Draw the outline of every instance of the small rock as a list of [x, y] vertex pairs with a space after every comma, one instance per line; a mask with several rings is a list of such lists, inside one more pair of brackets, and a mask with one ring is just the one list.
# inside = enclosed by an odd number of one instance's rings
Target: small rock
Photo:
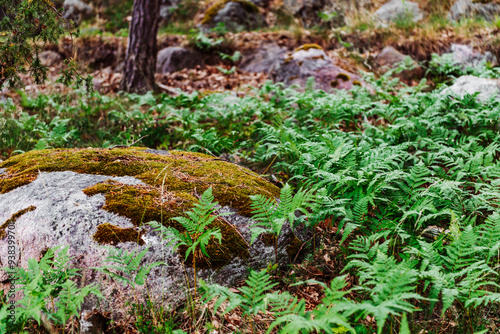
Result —
[[49, 66], [49, 67], [57, 64], [61, 62], [62, 58], [60, 54], [56, 52], [52, 51], [44, 51], [39, 54], [40, 61], [43, 66]]
[[417, 22], [423, 19], [424, 15], [422, 10], [419, 8], [418, 4], [410, 1], [396, 0], [392, 0], [387, 3], [381, 6], [374, 14], [377, 19], [385, 23], [390, 22], [394, 22], [398, 20], [402, 20], [407, 18], [412, 20], [413, 22]]
[[348, 72], [334, 64], [332, 60], [328, 57], [322, 48], [314, 44], [307, 44], [300, 47], [293, 52], [283, 55], [273, 67], [270, 74], [275, 82], [282, 82], [288, 86], [294, 84], [305, 87], [309, 77], [315, 77], [316, 88], [331, 92], [337, 89], [350, 89], [355, 85], [361, 85], [359, 76]]
[[471, 68], [477, 67], [483, 63], [488, 62], [493, 66], [498, 66], [497, 58], [490, 52], [481, 53], [473, 50], [472, 46], [456, 44], [452, 44], [450, 48], [447, 53], [453, 55], [454, 65], [458, 65], [462, 67], [462, 69]]
[[161, 1], [160, 12], [160, 20], [166, 22], [167, 22], [171, 19], [172, 15], [173, 12], [178, 8], [180, 3], [181, 3], [181, 0], [163, 0]]
[[196, 67], [196, 65], [202, 65], [204, 61], [203, 62], [202, 55], [197, 51], [192, 49], [181, 47], [168, 47], [163, 49], [158, 52], [157, 59], [156, 72], [161, 74], [175, 72], [186, 68], [190, 69]]
[[205, 28], [211, 28], [215, 26], [219, 23], [224, 23], [227, 30], [234, 32], [248, 30], [253, 30], [264, 26], [265, 20], [261, 14], [257, 5], [251, 1], [243, 0], [219, 0], [206, 11], [205, 16], [202, 22], [202, 26]]
[[[105, 298], [100, 301], [94, 296], [89, 296], [82, 307], [82, 325], [88, 333], [98, 333], [104, 329], [108, 315], [111, 319], [121, 312], [127, 312], [127, 300], [133, 297], [135, 302], [143, 303], [147, 300], [173, 305], [184, 298], [185, 276], [192, 277], [193, 269], [189, 261], [183, 264], [185, 257], [167, 245], [157, 232], [153, 231], [146, 223], [153, 220], [161, 221], [168, 226], [177, 227], [168, 219], [188, 210], [197, 199], [196, 195], [211, 186], [221, 214], [226, 214], [225, 219], [215, 222], [222, 233], [222, 244], [209, 243], [207, 250], [211, 260], [197, 261], [199, 277], [211, 283], [231, 285], [246, 277], [248, 268], [263, 269], [275, 256], [275, 247], [263, 238], [251, 243], [252, 210], [249, 196], [255, 194], [273, 198], [279, 197], [280, 189], [246, 168], [204, 154], [178, 151], [149, 151], [137, 148], [85, 149], [33, 151], [14, 157], [0, 165], [0, 173], [7, 171], [0, 181], [0, 263], [7, 263], [8, 249], [12, 244], [2, 232], [5, 221], [15, 217], [15, 248], [23, 250], [15, 255], [19, 267], [27, 268], [29, 258], [40, 259], [47, 249], [57, 246], [69, 246], [70, 266], [86, 269], [79, 283], [83, 286], [106, 279], [103, 273], [92, 269], [103, 266], [111, 249], [139, 252], [144, 251], [141, 265], [146, 266], [159, 261], [167, 265], [153, 268], [145, 285], [139, 285], [133, 290], [112, 279], [103, 284], [101, 293]], [[299, 242], [297, 238], [308, 239], [292, 231], [286, 223], [278, 239], [278, 260], [283, 266], [292, 261], [296, 253], [290, 246]], [[0, 268], [0, 292], [8, 288], [3, 282], [8, 274]], [[91, 311], [98, 305], [111, 313], [103, 317]], [[155, 178], [162, 173], [161, 180]], [[200, 174], [204, 180], [200, 185]]]
[[321, 12], [326, 13], [333, 13], [337, 14], [326, 24], [330, 27], [337, 27], [345, 25], [345, 13], [340, 4], [334, 1], [316, 0], [284, 0], [285, 8], [295, 17], [301, 20], [304, 27], [308, 28], [323, 23], [323, 19], [317, 14]]
[[492, 22], [495, 20], [495, 16], [500, 15], [500, 4], [491, 1], [487, 3], [482, 3], [477, 1], [471, 0], [456, 0], [450, 10], [448, 15], [448, 19], [452, 21], [457, 21], [463, 18], [468, 18], [481, 17], [488, 21]]
[[398, 63], [399, 63], [405, 59], [405, 55], [401, 53], [391, 46], [387, 46], [382, 50], [376, 58], [376, 63], [380, 68], [384, 68], [388, 70], [392, 68]]
[[63, 15], [65, 19], [72, 20], [78, 26], [83, 20], [91, 17], [93, 10], [92, 5], [83, 2], [79, 0], [65, 0], [63, 4], [64, 10]]
[[[391, 46], [387, 46], [379, 53], [375, 60], [376, 67], [380, 73], [385, 73], [391, 69], [395, 68], [401, 62], [405, 61], [406, 57], [410, 57], [401, 53]], [[400, 78], [405, 80], [409, 80], [413, 78], [420, 77], [423, 73], [423, 69], [419, 66], [417, 62], [412, 59], [411, 58], [411, 62], [414, 67], [413, 69], [403, 71], [396, 75]]]
[[441, 93], [441, 95], [455, 95], [462, 98], [467, 94], [473, 94], [479, 91], [479, 95], [476, 97], [481, 101], [487, 101], [490, 97], [494, 96], [498, 96], [500, 87], [500, 79], [493, 79], [479, 78], [474, 76], [466, 75], [458, 78], [453, 85], [445, 89]]

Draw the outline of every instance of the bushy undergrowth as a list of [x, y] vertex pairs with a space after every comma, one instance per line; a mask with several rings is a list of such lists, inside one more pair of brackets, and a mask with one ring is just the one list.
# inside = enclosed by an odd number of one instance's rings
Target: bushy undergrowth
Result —
[[[243, 98], [222, 94], [182, 94], [176, 97], [161, 95], [130, 96], [113, 98], [95, 95], [88, 98], [83, 95], [77, 104], [58, 96], [23, 97], [21, 109], [11, 102], [3, 103], [1, 111], [0, 145], [2, 154], [47, 147], [100, 146], [129, 143], [143, 135], [142, 144], [157, 148], [196, 150], [241, 161], [283, 184], [287, 183], [296, 189], [307, 189], [315, 200], [308, 203], [307, 218], [300, 221], [312, 228], [327, 219], [337, 229], [343, 253], [338, 277], [324, 286], [324, 298], [316, 307], [306, 310], [305, 303], [287, 292], [279, 293], [267, 274], [254, 272], [238, 293], [222, 287], [202, 284], [205, 300], [215, 299], [217, 308], [225, 301], [230, 301], [224, 312], [239, 309], [253, 331], [253, 316], [267, 310], [275, 319], [268, 328], [286, 333], [304, 333], [314, 331], [329, 333], [357, 332], [362, 333], [416, 333], [437, 330], [439, 321], [446, 322], [450, 333], [487, 333], [500, 324], [493, 314], [499, 315], [500, 217], [499, 203], [500, 195], [500, 138], [499, 133], [500, 101], [492, 100], [482, 103], [470, 95], [460, 98], [441, 95], [440, 89], [429, 92], [424, 83], [414, 87], [401, 86], [396, 79], [385, 76], [377, 80], [367, 77], [375, 93], [363, 88], [334, 95], [311, 89], [303, 92], [269, 83]], [[289, 211], [281, 217], [273, 217], [272, 223], [288, 218]], [[269, 208], [269, 203], [257, 203], [255, 209]], [[374, 319], [373, 326], [366, 320]]]

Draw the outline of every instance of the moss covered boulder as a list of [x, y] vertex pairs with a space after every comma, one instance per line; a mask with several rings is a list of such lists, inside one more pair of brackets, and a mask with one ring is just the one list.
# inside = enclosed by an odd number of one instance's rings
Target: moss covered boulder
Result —
[[265, 24], [265, 19], [261, 13], [257, 1], [241, 0], [216, 0], [206, 11], [203, 19], [201, 23], [203, 27], [208, 29], [216, 26], [220, 23], [224, 23], [227, 30], [235, 32], [238, 31], [252, 30], [263, 27]]
[[[248, 268], [263, 268], [274, 258], [274, 248], [260, 240], [250, 245], [250, 195], [261, 194], [271, 198], [279, 197], [279, 189], [246, 168], [199, 153], [151, 150], [140, 148], [116, 148], [112, 149], [60, 149], [33, 151], [13, 157], [0, 164], [0, 268], [8, 265], [8, 234], [13, 234], [16, 247], [15, 257], [19, 266], [25, 267], [29, 258], [40, 259], [47, 249], [57, 246], [69, 246], [69, 252], [74, 258], [72, 265], [81, 268], [99, 267], [103, 264], [109, 251], [105, 246], [134, 251], [148, 250], [143, 260], [143, 266], [160, 260], [168, 265], [156, 267], [148, 277], [147, 285], [150, 295], [171, 302], [184, 298], [184, 264], [190, 271], [191, 259], [184, 261], [183, 249], [175, 252], [145, 223], [154, 220], [178, 229], [183, 228], [170, 218], [184, 215], [210, 186], [221, 213], [231, 213], [213, 223], [222, 231], [222, 244], [209, 244], [207, 250], [210, 256], [197, 263], [203, 279], [229, 285], [245, 277]], [[125, 310], [124, 306], [130, 297], [122, 286], [93, 270], [86, 270], [82, 283], [101, 282], [106, 301], [101, 305], [107, 311]], [[297, 238], [287, 228], [279, 240], [281, 262], [286, 262], [296, 254], [290, 253], [290, 245], [298, 244]], [[0, 272], [1, 289], [7, 289], [6, 272]], [[89, 300], [85, 308], [90, 309], [95, 306], [96, 300]]]
[[320, 46], [315, 44], [305, 44], [291, 52], [285, 54], [281, 56], [278, 62], [274, 63], [273, 68], [269, 71], [274, 82], [283, 82], [286, 86], [295, 85], [305, 87], [309, 77], [315, 78], [316, 88], [329, 92], [339, 89], [350, 89], [354, 86], [361, 86], [360, 77], [347, 71], [336, 65], [334, 63]]

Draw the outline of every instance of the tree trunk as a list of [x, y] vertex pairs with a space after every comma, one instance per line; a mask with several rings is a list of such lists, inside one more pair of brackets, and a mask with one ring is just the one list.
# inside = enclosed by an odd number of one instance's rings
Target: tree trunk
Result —
[[159, 20], [160, 4], [160, 0], [134, 0], [132, 19], [130, 25], [127, 50], [126, 55], [123, 78], [121, 82], [120, 89], [128, 92], [139, 93], [143, 94], [149, 91], [157, 89], [154, 76], [156, 68], [157, 48], [157, 36]]

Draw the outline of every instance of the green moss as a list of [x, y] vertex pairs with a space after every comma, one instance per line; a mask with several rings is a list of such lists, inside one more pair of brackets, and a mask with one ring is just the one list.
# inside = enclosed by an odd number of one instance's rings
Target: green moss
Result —
[[338, 79], [345, 81], [348, 81], [352, 78], [347, 74], [343, 73], [339, 73], [337, 76], [337, 80]]
[[[199, 249], [196, 258], [196, 268], [217, 268], [226, 265], [234, 258], [238, 257], [246, 260], [250, 256], [249, 251], [249, 246], [240, 234], [233, 226], [223, 219], [217, 219], [209, 228], [218, 228], [221, 230], [222, 240], [221, 245], [217, 242], [211, 242], [207, 245], [206, 250], [209, 256], [208, 258], [202, 254]], [[182, 259], [185, 259], [185, 253], [188, 247], [179, 247], [179, 253]], [[187, 265], [192, 266], [192, 255], [190, 255], [185, 262]]]
[[243, 0], [220, 0], [216, 2], [213, 5], [208, 8], [202, 21], [201, 20], [201, 24], [209, 24], [212, 19], [217, 15], [220, 10], [224, 8], [225, 5], [229, 2], [235, 2], [241, 4], [247, 11], [255, 13], [259, 12], [259, 8], [253, 3], [251, 1]]
[[292, 240], [289, 244], [286, 249], [288, 255], [292, 262], [296, 256], [297, 256], [300, 251], [302, 246], [302, 242], [294, 235]]
[[[250, 195], [259, 194], [274, 198], [279, 196], [279, 189], [256, 174], [244, 168], [201, 153], [171, 151], [169, 155], [160, 155], [149, 153], [143, 148], [133, 148], [99, 149], [60, 149], [33, 151], [13, 157], [0, 164], [0, 168], [7, 168], [7, 172], [0, 179], [0, 192], [5, 193], [35, 180], [39, 172], [73, 171], [79, 173], [115, 176], [130, 176], [141, 180], [147, 185], [129, 185], [110, 180], [85, 189], [84, 193], [88, 195], [103, 194], [106, 200], [103, 209], [128, 218], [137, 226], [149, 221], [154, 220], [181, 230], [181, 227], [169, 218], [183, 215], [197, 201], [196, 196], [202, 193], [211, 186], [215, 200], [222, 206], [229, 206], [238, 210], [238, 215], [251, 216]], [[206, 249], [211, 258], [205, 260], [206, 265], [217, 266], [225, 264], [237, 256], [243, 258], [248, 257], [248, 245], [236, 230], [228, 223], [217, 219], [216, 226], [220, 228], [223, 236], [222, 246], [214, 243]]]
[[10, 224], [15, 222], [20, 217], [26, 213], [34, 210], [37, 208], [34, 206], [28, 206], [30, 207], [21, 210], [13, 214], [5, 223], [0, 226], [0, 239], [1, 239], [5, 238], [7, 234], [6, 230]]
[[143, 231], [138, 231], [133, 228], [122, 228], [108, 223], [104, 223], [97, 227], [97, 232], [93, 235], [93, 239], [100, 244], [110, 244], [115, 245], [122, 242], [135, 242], [141, 245], [145, 244], [142, 238]]
[[298, 51], [302, 50], [306, 51], [310, 49], [318, 49], [323, 50], [323, 48], [317, 44], [313, 43], [307, 43], [309, 44], [305, 44], [295, 49], [294, 52], [298, 52]]

